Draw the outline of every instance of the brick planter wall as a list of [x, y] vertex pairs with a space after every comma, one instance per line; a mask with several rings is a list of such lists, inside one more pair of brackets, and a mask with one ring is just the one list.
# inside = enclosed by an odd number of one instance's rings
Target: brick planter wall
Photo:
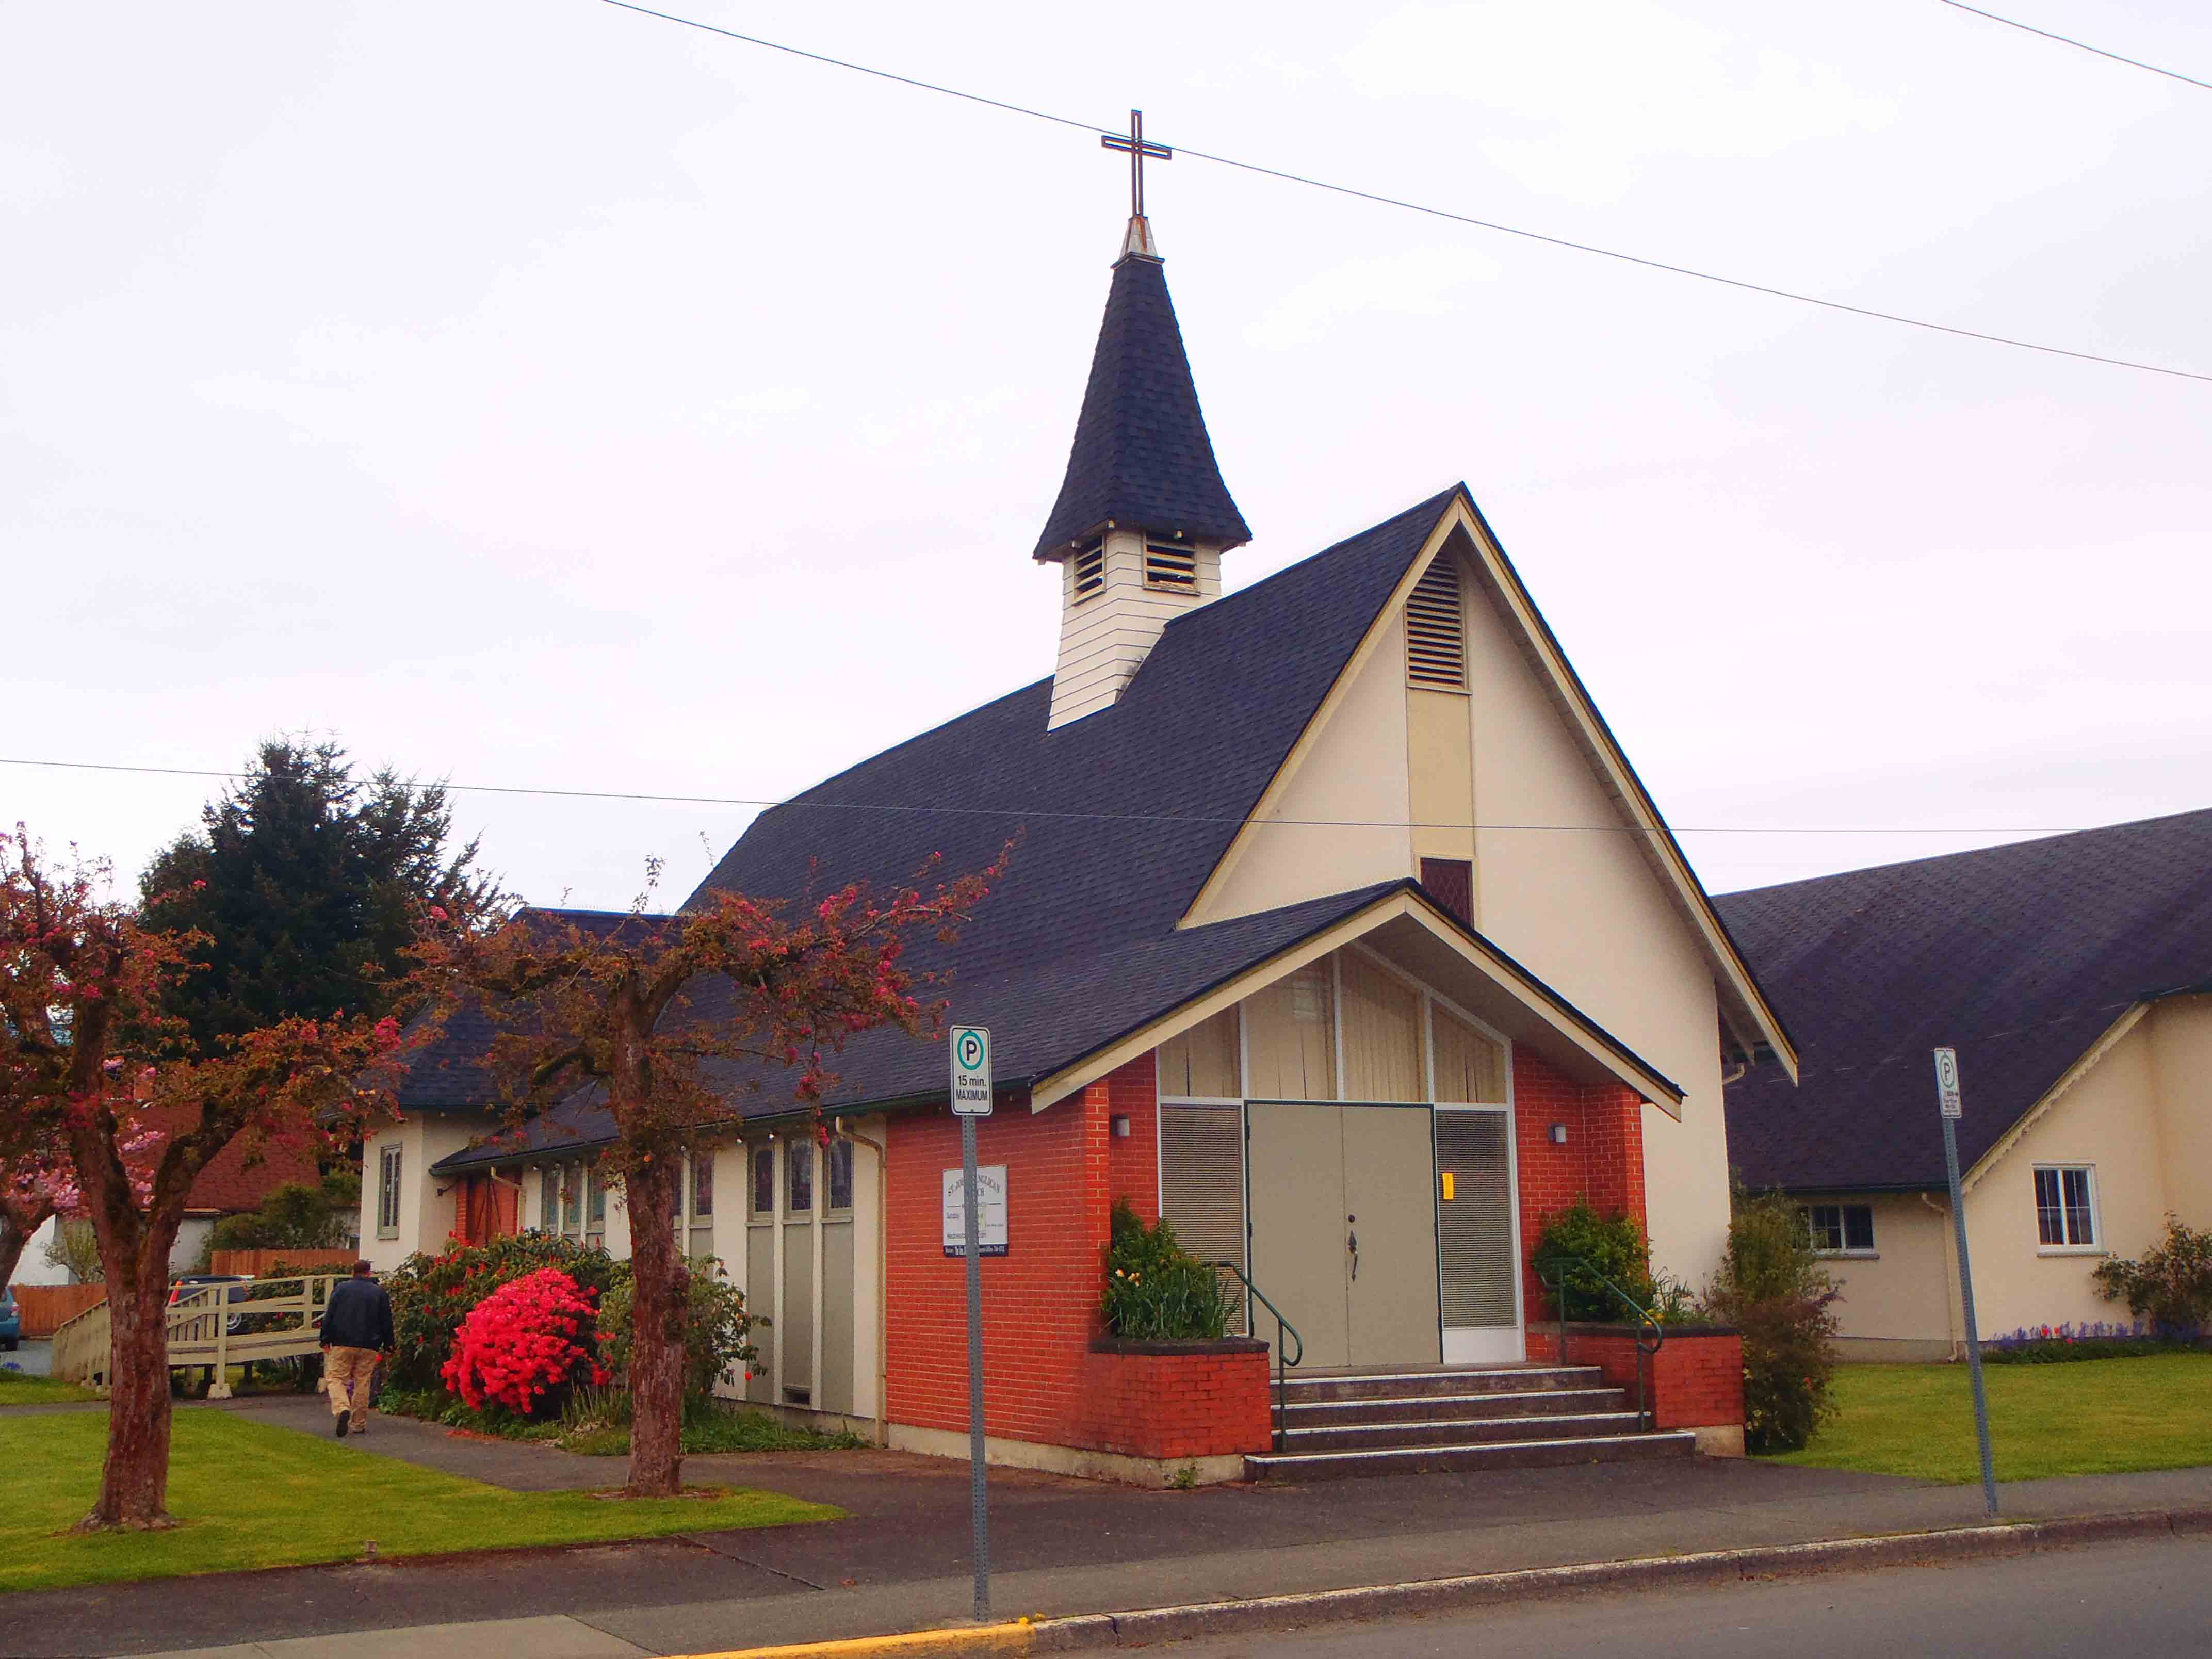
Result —
[[1269, 1347], [1261, 1340], [1233, 1338], [1214, 1341], [1151, 1342], [1095, 1341], [1086, 1357], [1079, 1445], [1144, 1459], [1197, 1459], [1269, 1449], [1272, 1436]]
[[[1641, 1102], [1632, 1091], [1619, 1085], [1578, 1085], [1535, 1054], [1516, 1047], [1512, 1060], [1516, 1133], [1516, 1149], [1524, 1267], [1536, 1250], [1546, 1222], [1580, 1201], [1603, 1213], [1625, 1212], [1643, 1226], [1646, 1221]], [[1525, 1269], [1524, 1285], [1528, 1308], [1540, 1309], [1547, 1293], [1532, 1269]], [[1562, 1146], [1547, 1138], [1553, 1123], [1565, 1124], [1569, 1140]]]
[[[1733, 1430], [1733, 1433], [1700, 1434], [1700, 1449], [1720, 1451], [1741, 1451], [1741, 1432], [1744, 1417], [1741, 1340], [1733, 1328], [1711, 1326], [1669, 1327], [1662, 1347], [1650, 1360], [1650, 1385], [1657, 1429]], [[1570, 1322], [1567, 1327], [1567, 1364], [1599, 1365], [1608, 1385], [1627, 1389], [1632, 1408], [1637, 1380], [1636, 1326]], [[1527, 1355], [1533, 1363], [1559, 1364], [1557, 1324], [1532, 1324], [1527, 1333]]]

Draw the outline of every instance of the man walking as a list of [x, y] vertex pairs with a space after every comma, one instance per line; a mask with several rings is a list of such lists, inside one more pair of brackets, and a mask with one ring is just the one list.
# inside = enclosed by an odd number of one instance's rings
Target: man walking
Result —
[[395, 1349], [393, 1319], [389, 1295], [371, 1276], [371, 1263], [358, 1260], [349, 1279], [333, 1288], [319, 1329], [324, 1356], [324, 1384], [334, 1417], [334, 1435], [365, 1432], [372, 1401], [371, 1384], [380, 1359]]

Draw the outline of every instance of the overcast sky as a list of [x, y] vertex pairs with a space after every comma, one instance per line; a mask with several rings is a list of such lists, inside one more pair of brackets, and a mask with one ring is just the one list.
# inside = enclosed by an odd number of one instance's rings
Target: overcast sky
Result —
[[[581, 1], [58, 6], [0, 1], [0, 558], [9, 758], [234, 769], [264, 732], [332, 732], [361, 760], [466, 784], [775, 799], [1052, 669], [1058, 585], [1027, 556], [1059, 483], [1126, 206], [1126, 167], [1090, 137]], [[1714, 890], [2212, 804], [2212, 388], [1818, 312], [1183, 159], [1153, 169], [1150, 204], [1222, 468], [1256, 536], [1225, 562], [1233, 588], [1464, 477]], [[2212, 373], [2212, 94], [1917, 0], [1825, 8], [1692, 0], [1072, 7], [666, 1], [670, 10], [1110, 127], [1141, 104], [1149, 136], [1673, 262], [1960, 325]], [[655, 852], [680, 896], [744, 828], [747, 809], [460, 794], [457, 817], [531, 899], [620, 905]], [[0, 767], [0, 817], [137, 868], [216, 787], [204, 781]], [[2024, 19], [2212, 79], [2212, 15], [2200, 0], [2014, 0]]]

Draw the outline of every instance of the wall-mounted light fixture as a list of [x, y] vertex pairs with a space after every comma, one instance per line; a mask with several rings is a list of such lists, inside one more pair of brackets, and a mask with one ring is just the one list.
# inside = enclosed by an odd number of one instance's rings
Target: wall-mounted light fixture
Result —
[[1115, 1138], [1130, 1138], [1133, 1133], [1132, 1121], [1129, 1116], [1116, 1115], [1110, 1117], [1110, 1133]]
[[1553, 1144], [1565, 1145], [1568, 1140], [1568, 1127], [1564, 1121], [1549, 1125], [1548, 1138]]

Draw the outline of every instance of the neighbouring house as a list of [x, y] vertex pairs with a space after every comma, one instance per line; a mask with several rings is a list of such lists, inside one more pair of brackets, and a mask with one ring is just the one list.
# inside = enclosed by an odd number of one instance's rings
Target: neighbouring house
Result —
[[[304, 1147], [273, 1144], [254, 1148], [237, 1140], [209, 1162], [192, 1183], [185, 1218], [169, 1256], [172, 1274], [192, 1272], [216, 1223], [226, 1217], [257, 1212], [277, 1187], [295, 1183], [315, 1184], [321, 1177], [315, 1160]], [[13, 1282], [22, 1285], [58, 1285], [74, 1282], [70, 1273], [46, 1260], [46, 1247], [56, 1236], [57, 1222], [51, 1218], [38, 1230], [23, 1252]], [[158, 1146], [127, 1156], [126, 1161], [135, 1170], [148, 1168], [158, 1155]]]
[[[1464, 485], [1452, 485], [1276, 574], [1224, 596], [1222, 568], [1249, 534], [1216, 465], [1158, 255], [1138, 217], [1116, 264], [1063, 484], [1031, 555], [1061, 592], [1057, 662], [1051, 675], [893, 747], [759, 817], [706, 885], [787, 896], [858, 878], [900, 884], [934, 854], [952, 874], [984, 866], [1018, 833], [1012, 866], [950, 954], [952, 1016], [994, 1032], [997, 1112], [981, 1126], [990, 1455], [1004, 1461], [1152, 1478], [1185, 1461], [1212, 1480], [1267, 1446], [1269, 1303], [1303, 1339], [1306, 1375], [1358, 1371], [1463, 1393], [1463, 1370], [1545, 1357], [1529, 1255], [1548, 1216], [1582, 1199], [1646, 1223], [1660, 1267], [1695, 1283], [1717, 1263], [1729, 1214], [1723, 1066], [1795, 1066], [1790, 1042], [1643, 786]], [[758, 1402], [868, 1424], [896, 1445], [965, 1455], [966, 1372], [946, 1048], [878, 1031], [844, 1054], [825, 1146], [773, 1077], [726, 1146], [695, 1158], [675, 1225], [698, 1254], [717, 1255], [770, 1324], [754, 1375], [728, 1384]], [[373, 1261], [522, 1227], [626, 1248], [633, 1219], [592, 1167], [608, 1124], [587, 1099], [495, 1134], [480, 1028], [460, 1021], [413, 1070], [398, 1121], [368, 1143], [362, 1234]], [[1654, 1435], [1637, 1436], [1620, 1395], [1535, 1392], [1574, 1379], [1526, 1375], [1510, 1389], [1521, 1420], [1412, 1451], [1341, 1407], [1359, 1456], [1437, 1462], [1591, 1456], [1584, 1435], [1633, 1455], [1741, 1442], [1741, 1362], [1724, 1346], [1700, 1381], [1662, 1383]], [[1120, 1198], [1249, 1278], [1267, 1304], [1236, 1291], [1237, 1342], [1170, 1353], [1105, 1341], [1097, 1311], [1110, 1207]]]
[[1799, 1041], [1803, 1072], [1796, 1088], [1756, 1069], [1729, 1085], [1729, 1145], [1745, 1182], [1798, 1195], [1844, 1292], [1840, 1311], [1845, 1352], [1861, 1358], [1922, 1358], [1962, 1351], [1963, 1323], [1932, 1056], [1937, 1045], [1956, 1049], [1964, 1091], [1958, 1150], [1979, 1333], [1985, 1339], [2026, 1327], [2130, 1319], [2126, 1309], [2100, 1298], [2091, 1273], [2107, 1255], [2136, 1256], [2160, 1238], [2169, 1212], [2195, 1227], [2212, 1226], [2212, 811], [2203, 811], [1723, 896], [1719, 909]]

